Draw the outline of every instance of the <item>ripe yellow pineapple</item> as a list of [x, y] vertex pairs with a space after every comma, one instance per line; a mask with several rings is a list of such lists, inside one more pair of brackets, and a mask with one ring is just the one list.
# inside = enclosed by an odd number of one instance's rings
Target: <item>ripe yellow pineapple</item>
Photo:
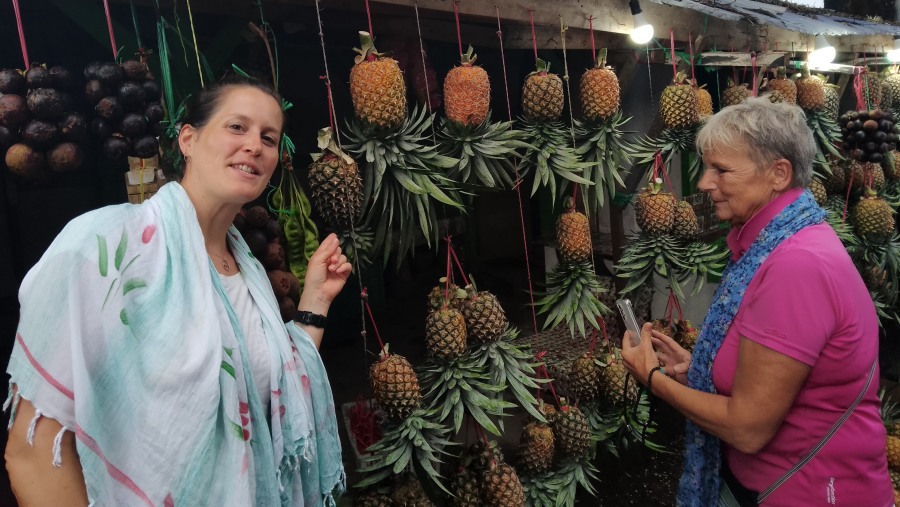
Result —
[[425, 330], [426, 339], [425, 340], [427, 352], [432, 356], [445, 360], [452, 360], [462, 355], [466, 348], [466, 327], [462, 312], [450, 306], [431, 311], [426, 319]]
[[663, 90], [660, 102], [660, 111], [665, 127], [671, 129], [685, 129], [693, 127], [698, 121], [697, 114], [696, 97], [693, 88], [690, 83], [686, 82], [686, 76], [683, 72], [679, 72], [673, 82]]
[[888, 167], [885, 171], [886, 177], [892, 180], [896, 180], [900, 179], [900, 152], [896, 151], [892, 151], [892, 156], [893, 164], [884, 164]]
[[873, 189], [867, 188], [864, 196], [855, 206], [853, 210], [853, 220], [857, 234], [862, 237], [876, 239], [888, 237], [894, 232], [895, 227], [894, 212], [890, 205], [883, 199], [879, 197]]
[[[883, 108], [888, 107], [892, 107], [900, 103], [900, 73], [890, 67], [882, 81], [883, 99], [885, 99], [885, 104], [881, 104]], [[886, 98], [889, 94], [891, 98], [890, 103], [888, 105]]]
[[733, 80], [729, 77], [727, 87], [722, 93], [721, 102], [721, 108], [733, 105], [739, 104], [752, 95], [746, 84], [743, 83], [739, 85], [735, 84]]
[[596, 365], [594, 355], [590, 352], [586, 352], [573, 361], [569, 371], [568, 383], [572, 394], [582, 402], [593, 400], [597, 397], [599, 390], [599, 367]]
[[697, 87], [695, 81], [693, 90], [694, 90], [696, 105], [698, 119], [705, 119], [713, 114], [713, 104], [711, 94], [703, 87]]
[[679, 238], [688, 240], [695, 239], [699, 234], [699, 223], [695, 212], [692, 206], [687, 202], [683, 200], [678, 200], [675, 205], [673, 226], [672, 231], [673, 235]]
[[868, 72], [863, 74], [863, 82], [866, 89], [863, 93], [868, 95], [868, 102], [872, 108], [874, 108], [880, 105], [882, 101], [882, 88], [881, 81], [876, 73], [872, 72]]
[[815, 198], [815, 199], [819, 206], [823, 207], [826, 205], [827, 197], [827, 193], [824, 185], [820, 179], [816, 177], [810, 181], [809, 189]]
[[891, 470], [900, 471], [900, 438], [892, 435], [887, 435], [887, 441], [886, 448], [888, 465]]
[[[606, 399], [614, 406], [622, 409], [625, 405], [626, 395], [625, 390], [626, 378], [629, 373], [622, 362], [620, 349], [613, 349], [613, 353], [607, 356], [607, 366], [601, 369], [601, 391]], [[632, 380], [628, 382], [628, 388], [627, 399], [631, 401], [635, 400], [638, 394], [638, 387], [636, 382]]]
[[482, 124], [488, 117], [490, 106], [490, 81], [487, 73], [483, 68], [473, 65], [477, 57], [473, 52], [473, 48], [469, 46], [468, 51], [461, 56], [461, 65], [450, 70], [444, 81], [445, 116], [452, 121], [465, 126], [476, 126]]
[[824, 108], [826, 102], [825, 97], [825, 88], [824, 83], [819, 77], [810, 75], [808, 70], [805, 66], [802, 75], [795, 83], [797, 94], [797, 103], [803, 110], [815, 111]]
[[483, 478], [483, 497], [486, 505], [501, 507], [520, 507], [525, 505], [525, 496], [523, 487], [514, 468], [507, 464], [494, 462], [485, 474]]
[[672, 338], [674, 338], [675, 334], [673, 327], [667, 320], [659, 319], [655, 319], [651, 321], [653, 329], [654, 330]]
[[793, 80], [787, 78], [787, 72], [785, 67], [778, 67], [775, 78], [768, 81], [768, 89], [780, 92], [784, 100], [785, 101], [791, 104], [797, 104], [797, 87]]
[[564, 104], [563, 86], [561, 78], [554, 74], [549, 73], [549, 63], [538, 58], [536, 71], [529, 74], [523, 87], [522, 102], [523, 113], [527, 120], [535, 122], [548, 122], [557, 120], [561, 116]]
[[872, 186], [873, 189], [878, 190], [882, 188], [886, 182], [885, 173], [882, 168], [881, 164], [869, 162], [862, 163], [855, 161], [850, 165], [853, 172], [853, 187], [856, 189], [862, 189], [867, 186]]
[[556, 228], [557, 250], [563, 263], [579, 263], [591, 259], [592, 249], [590, 227], [589, 221], [586, 215], [576, 210], [574, 206], [574, 201], [571, 197], [567, 197], [564, 202], [565, 211], [558, 217]]
[[606, 120], [619, 110], [620, 102], [620, 89], [617, 77], [612, 69], [606, 66], [607, 49], [599, 50], [594, 68], [589, 69], [582, 75], [580, 83], [580, 98], [582, 106], [582, 115], [587, 121]]
[[362, 210], [363, 182], [356, 162], [336, 145], [330, 127], [319, 130], [318, 147], [323, 150], [309, 167], [308, 175], [311, 192], [312, 203], [328, 225], [343, 231], [350, 231], [351, 227], [359, 218]]
[[469, 295], [464, 303], [462, 311], [465, 319], [468, 337], [480, 341], [494, 341], [500, 339], [508, 324], [507, 317], [496, 296], [486, 291], [477, 291], [474, 285], [469, 285], [466, 289]]
[[827, 117], [833, 121], [837, 121], [839, 116], [839, 108], [840, 102], [839, 87], [834, 84], [826, 83], [824, 92], [825, 94], [825, 102], [824, 109]]
[[350, 92], [356, 116], [367, 123], [385, 129], [391, 129], [401, 124], [407, 113], [407, 102], [405, 82], [398, 64], [396, 60], [379, 54], [374, 47], [371, 36], [366, 32], [359, 32], [361, 48], [355, 49], [358, 54], [350, 74]]
[[639, 227], [646, 233], [656, 235], [669, 233], [672, 229], [675, 217], [675, 199], [673, 195], [662, 191], [662, 180], [658, 178], [650, 184], [637, 196], [635, 203], [635, 216]]
[[382, 351], [379, 359], [370, 367], [370, 384], [377, 402], [385, 411], [390, 419], [397, 421], [403, 420], [419, 407], [421, 400], [421, 393], [417, 377], [410, 364], [404, 357], [394, 354], [389, 354], [386, 347]]
[[519, 463], [524, 473], [530, 475], [538, 475], [549, 469], [553, 462], [554, 450], [554, 435], [550, 426], [544, 423], [530, 422], [523, 429], [519, 449]]

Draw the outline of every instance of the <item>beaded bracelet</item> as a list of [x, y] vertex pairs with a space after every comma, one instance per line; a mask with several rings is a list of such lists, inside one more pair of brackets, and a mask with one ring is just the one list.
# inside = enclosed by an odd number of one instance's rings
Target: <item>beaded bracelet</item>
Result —
[[647, 382], [647, 392], [652, 395], [652, 382], [653, 374], [659, 371], [664, 375], [666, 375], [665, 369], [661, 366], [656, 366], [649, 371]]

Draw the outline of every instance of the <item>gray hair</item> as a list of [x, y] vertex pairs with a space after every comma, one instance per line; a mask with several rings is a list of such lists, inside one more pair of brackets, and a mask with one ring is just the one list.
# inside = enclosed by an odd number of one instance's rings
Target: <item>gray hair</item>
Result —
[[756, 163], [758, 170], [763, 170], [776, 160], [784, 158], [791, 163], [793, 170], [792, 187], [807, 187], [812, 179], [813, 171], [813, 162], [817, 148], [811, 129], [807, 126], [805, 114], [800, 107], [786, 103], [771, 103], [767, 97], [749, 98], [739, 104], [726, 107], [708, 119], [697, 135], [697, 146], [701, 153], [711, 151], [722, 146], [732, 146], [744, 142], [748, 148], [750, 158]]

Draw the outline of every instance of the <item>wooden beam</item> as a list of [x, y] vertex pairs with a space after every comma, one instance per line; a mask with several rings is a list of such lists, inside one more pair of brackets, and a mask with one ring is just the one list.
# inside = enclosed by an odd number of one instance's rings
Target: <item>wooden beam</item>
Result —
[[[702, 65], [708, 67], [722, 66], [731, 67], [750, 67], [752, 64], [752, 55], [748, 52], [720, 52], [707, 52], [701, 53], [702, 59]], [[788, 53], [782, 52], [766, 52], [764, 53], [758, 53], [756, 64], [759, 66], [772, 66], [775, 62], [784, 57]]]

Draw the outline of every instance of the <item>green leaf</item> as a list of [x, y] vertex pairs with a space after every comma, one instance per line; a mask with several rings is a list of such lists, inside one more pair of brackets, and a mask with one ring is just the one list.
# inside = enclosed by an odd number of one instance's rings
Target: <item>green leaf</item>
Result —
[[234, 378], [236, 378], [235, 370], [233, 366], [228, 363], [222, 360], [221, 364], [221, 368], [227, 372], [225, 373], [227, 373]]
[[126, 310], [123, 308], [120, 312], [119, 316], [120, 320], [123, 324], [127, 326], [129, 325], [129, 321], [127, 315]]
[[141, 279], [131, 279], [123, 283], [122, 290], [123, 295], [127, 294], [133, 290], [141, 288], [145, 288], [147, 285], [145, 281]]
[[121, 237], [115, 253], [114, 265], [116, 270], [118, 271], [122, 264], [127, 247], [127, 235], [124, 226]]
[[105, 237], [98, 234], [96, 237], [98, 242], [99, 258], [99, 272], [102, 277], [106, 277], [108, 272], [108, 256], [107, 245]]

